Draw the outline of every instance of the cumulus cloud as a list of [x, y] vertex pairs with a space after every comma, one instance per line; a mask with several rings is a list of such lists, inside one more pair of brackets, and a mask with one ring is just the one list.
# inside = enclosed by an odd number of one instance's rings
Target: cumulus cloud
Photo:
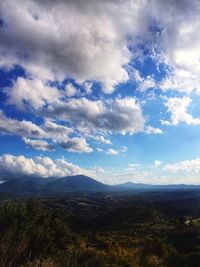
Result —
[[71, 152], [88, 153], [92, 152], [93, 150], [86, 141], [85, 139], [76, 137], [72, 138], [68, 136], [71, 132], [72, 134], [74, 130], [69, 127], [62, 125], [57, 124], [54, 122], [47, 120], [45, 122], [41, 127], [29, 121], [22, 120], [22, 121], [17, 120], [7, 117], [1, 110], [0, 115], [0, 134], [6, 134], [17, 135], [23, 138], [23, 141], [28, 145], [36, 149], [44, 151], [50, 151], [54, 150], [54, 146], [49, 144], [46, 140], [36, 140], [30, 139], [30, 137], [47, 139], [51, 139], [54, 142], [58, 143], [62, 147], [67, 150]]
[[69, 83], [65, 86], [65, 90], [66, 96], [71, 97], [77, 94], [77, 90], [75, 86], [73, 84]]
[[32, 140], [28, 138], [23, 138], [23, 140], [25, 143], [26, 144], [30, 146], [35, 149], [43, 151], [52, 151], [54, 150], [54, 146], [48, 143], [47, 141], [43, 140]]
[[49, 120], [45, 120], [44, 125], [44, 129], [46, 132], [47, 137], [57, 141], [65, 140], [67, 137], [69, 135], [75, 131], [71, 128], [64, 125], [58, 124], [54, 122]]
[[39, 108], [41, 108], [47, 104], [50, 104], [61, 97], [62, 97], [62, 92], [53, 87], [50, 86], [46, 84], [40, 80], [35, 78], [33, 79], [28, 78], [18, 77], [11, 88], [7, 90], [6, 91], [8, 98], [8, 103], [14, 105], [19, 109], [33, 108], [37, 110]]
[[162, 163], [163, 162], [159, 160], [155, 160], [154, 162], [154, 166], [157, 167], [159, 167]]
[[128, 164], [128, 168], [125, 169], [126, 172], [135, 172], [137, 169], [138, 168], [140, 167], [140, 164], [132, 163], [130, 164]]
[[90, 135], [90, 137], [99, 143], [104, 144], [112, 144], [111, 140], [107, 138], [103, 137], [105, 136], [100, 135], [94, 136]]
[[183, 92], [190, 93], [193, 91], [199, 92], [199, 82], [200, 64], [199, 60], [200, 54], [199, 48], [200, 42], [200, 38], [198, 33], [200, 24], [200, 6], [199, 1], [195, 0], [191, 1], [187, 0], [179, 1], [158, 1], [154, 1], [154, 11], [157, 16], [157, 22], [161, 31], [157, 36], [158, 44], [157, 50], [159, 50], [162, 61], [170, 67], [168, 74], [161, 84], [161, 89], [166, 90], [177, 90]]
[[27, 158], [23, 156], [14, 156], [9, 154], [5, 154], [5, 155], [0, 156], [0, 173], [7, 173], [13, 175], [20, 174], [30, 176], [35, 176], [47, 178], [48, 177], [65, 177], [63, 176], [82, 174], [89, 175], [93, 175], [93, 173], [85, 169], [73, 164], [69, 162], [64, 159], [58, 159], [54, 160], [48, 157], [40, 157], [40, 156], [32, 158]]
[[115, 132], [124, 134], [129, 133], [131, 134], [144, 131], [144, 126], [145, 120], [142, 114], [142, 111], [140, 106], [136, 99], [132, 97], [118, 98], [106, 100], [90, 100], [84, 97], [77, 99], [70, 99], [70, 101], [61, 102], [49, 107], [45, 114], [46, 116], [55, 117], [71, 121], [75, 125], [80, 127], [84, 131], [98, 131], [98, 130], [110, 133]]
[[[157, 64], [163, 63], [167, 66], [168, 74], [159, 87], [165, 90], [174, 89], [186, 92], [199, 91], [200, 55], [199, 49], [200, 41], [199, 33], [200, 19], [200, 5], [198, 0], [164, 1], [159, 0], [113, 1], [109, 0], [91, 1], [66, 1], [62, 0], [56, 1], [26, 1], [2, 0], [0, 4], [0, 16], [3, 23], [0, 29], [1, 38], [0, 53], [0, 61], [1, 65], [9, 67], [15, 64], [21, 65], [33, 76], [45, 80], [62, 80], [66, 77], [73, 77], [77, 82], [92, 81], [98, 81], [102, 83], [104, 92], [111, 93], [117, 84], [128, 80], [128, 71], [124, 67], [133, 59], [142, 58], [141, 46], [147, 48], [148, 55], [155, 60]], [[136, 79], [139, 89], [143, 91], [154, 86], [155, 82], [153, 77], [149, 76], [145, 78], [136, 73]]]
[[199, 73], [194, 73], [190, 71], [186, 70], [182, 70], [175, 69], [175, 70], [170, 72], [159, 84], [158, 87], [164, 91], [173, 90], [177, 91], [181, 93], [191, 94], [194, 91], [199, 94], [200, 92], [200, 88], [199, 86], [200, 82]]
[[0, 5], [0, 15], [5, 27], [0, 28], [2, 39], [0, 50], [1, 56], [1, 63], [7, 65], [19, 63], [27, 69], [32, 75], [46, 79], [62, 79], [66, 76], [70, 76], [74, 78], [78, 81], [91, 80], [96, 80], [102, 83], [105, 92], [109, 93], [113, 91], [115, 85], [128, 79], [128, 75], [123, 66], [129, 62], [131, 58], [131, 54], [127, 46], [126, 36], [131, 34], [136, 36], [141, 31], [146, 31], [147, 25], [138, 22], [141, 13], [146, 13], [145, 9], [137, 1], [133, 2], [128, 0], [125, 4], [120, 1], [115, 2], [111, 1], [85, 1], [84, 4], [80, 1], [32, 1], [34, 0], [26, 1], [20, 0], [20, 2], [3, 0]]
[[7, 93], [8, 99], [8, 103], [13, 104], [20, 109], [27, 109], [37, 115], [56, 119], [66, 120], [73, 123], [74, 127], [81, 128], [85, 133], [90, 129], [98, 131], [98, 130], [111, 133], [116, 132], [124, 134], [129, 133], [131, 134], [144, 131], [153, 134], [161, 133], [161, 130], [151, 127], [144, 127], [145, 122], [139, 102], [133, 97], [117, 97], [113, 99], [101, 100], [91, 100], [85, 97], [75, 98], [66, 98], [66, 92], [45, 84], [43, 82], [36, 79], [26, 79], [21, 77], [20, 76]]
[[75, 137], [70, 139], [69, 139], [65, 141], [63, 141], [60, 143], [58, 144], [66, 150], [70, 152], [76, 152], [80, 153], [84, 152], [85, 153], [89, 153], [93, 151], [93, 150], [86, 141], [86, 140], [82, 138]]
[[156, 86], [156, 82], [154, 78], [149, 75], [145, 78], [141, 76], [140, 72], [136, 69], [132, 67], [129, 67], [129, 75], [130, 79], [131, 79], [136, 82], [137, 86], [137, 90], [140, 90], [138, 91], [143, 92], [147, 90], [155, 87]]
[[117, 155], [121, 153], [125, 153], [128, 149], [128, 147], [124, 146], [120, 147], [122, 148], [115, 150], [117, 149], [109, 148], [106, 150], [100, 149], [102, 148], [97, 148], [97, 151], [100, 152], [104, 152], [108, 155]]
[[[51, 139], [52, 141], [57, 143], [70, 152], [83, 152], [88, 153], [93, 151], [84, 138], [76, 137], [70, 138], [69, 135], [74, 133], [74, 129], [80, 132], [88, 138], [91, 137], [99, 142], [103, 144], [111, 144], [110, 139], [104, 137], [102, 134], [112, 133], [131, 134], [141, 132], [145, 132], [149, 133], [149, 129], [151, 128], [151, 133], [161, 133], [154, 128], [149, 126], [145, 126], [145, 120], [140, 106], [136, 99], [132, 97], [118, 98], [106, 100], [90, 100], [84, 97], [77, 99], [72, 97], [69, 101], [61, 102], [57, 102], [58, 106], [53, 106], [48, 107], [48, 111], [41, 111], [49, 118], [44, 120], [44, 123], [39, 126], [29, 121], [20, 121], [6, 117], [2, 112], [0, 117], [1, 121], [1, 125], [0, 128], [2, 133], [7, 134], [20, 135], [18, 136], [29, 138], [29, 144], [35, 147], [39, 148], [39, 144], [30, 140], [31, 136], [40, 139]], [[58, 124], [53, 120], [59, 119], [65, 124]], [[46, 146], [46, 150], [51, 148], [44, 144], [40, 144], [40, 148]], [[73, 125], [73, 128], [65, 125], [67, 124]]]
[[66, 138], [69, 134], [73, 133], [73, 129], [69, 127], [55, 123], [55, 122], [48, 120], [45, 121], [45, 123], [39, 126], [30, 121], [24, 120], [18, 120], [8, 117], [0, 110], [0, 133], [5, 134], [17, 135], [23, 137], [24, 137], [47, 138], [55, 140], [59, 140], [66, 139]]
[[[60, 146], [71, 152], [83, 152], [88, 153], [94, 151], [82, 137], [69, 137], [69, 135], [76, 132], [87, 138], [91, 138], [102, 144], [111, 144], [110, 140], [103, 135], [116, 133], [127, 134], [132, 134], [142, 132], [154, 134], [163, 133], [160, 129], [155, 128], [151, 126], [145, 125], [145, 119], [143, 116], [141, 107], [137, 100], [133, 97], [124, 97], [126, 98], [117, 97], [113, 99], [101, 100], [90, 100], [85, 97], [65, 99], [65, 101], [54, 99], [51, 100], [56, 102], [49, 105], [48, 100], [43, 103], [38, 100], [40, 95], [41, 94], [36, 93], [36, 105], [34, 108], [34, 101], [32, 101], [32, 109], [35, 108], [35, 114], [40, 114], [44, 115], [44, 123], [39, 126], [29, 121], [20, 121], [8, 118], [2, 113], [1, 116], [2, 123], [0, 128], [3, 133], [16, 134], [26, 138], [50, 139], [54, 142], [58, 143]], [[44, 108], [37, 108], [39, 103], [45, 104]], [[36, 147], [36, 142], [32, 143], [29, 139], [29, 145]], [[55, 120], [59, 120], [63, 123], [61, 124], [56, 123]], [[128, 149], [124, 147], [123, 152]], [[24, 103], [23, 100], [18, 103]], [[45, 146], [43, 142], [43, 150]], [[46, 148], [50, 149], [47, 145]], [[42, 101], [44, 100], [42, 96]], [[66, 124], [71, 126], [66, 126]]]
[[176, 173], [180, 171], [190, 173], [191, 175], [198, 174], [199, 176], [200, 172], [200, 158], [196, 158], [196, 159], [181, 161], [177, 163], [172, 164], [168, 164], [162, 168], [166, 171], [172, 172]]
[[120, 152], [114, 149], [110, 148], [109, 148], [106, 153], [106, 154], [111, 155], [118, 155], [119, 153]]
[[145, 132], [148, 134], [163, 134], [163, 133], [162, 129], [153, 127], [149, 125], [145, 127]]
[[[164, 91], [173, 90], [183, 93], [191, 94], [193, 92], [197, 92], [199, 95], [200, 89], [199, 85], [200, 83], [200, 64], [199, 60], [200, 54], [199, 48], [200, 42], [199, 32], [200, 20], [200, 4], [198, 0], [191, 1], [189, 0], [173, 1], [173, 0], [168, 1], [155, 0], [151, 1], [141, 1], [141, 5], [144, 5], [146, 10], [148, 10], [148, 14], [144, 22], [148, 24], [151, 34], [147, 34], [144, 43], [148, 50], [150, 57], [154, 60], [157, 65], [159, 71], [159, 64], [163, 64], [166, 69], [166, 77], [159, 82], [156, 82], [153, 76], [142, 77], [138, 71], [139, 70], [132, 69], [131, 73], [131, 78], [135, 79], [139, 90], [143, 92], [148, 89], [158, 87]], [[138, 54], [141, 55], [137, 48], [133, 51], [138, 51]]]
[[181, 97], [183, 98], [177, 97], [173, 97], [175, 98], [168, 98], [167, 102], [165, 104], [166, 107], [168, 112], [172, 114], [171, 115], [170, 121], [161, 120], [162, 124], [169, 125], [169, 124], [176, 125], [181, 122], [183, 122], [189, 125], [200, 125], [200, 118], [193, 118], [193, 116], [188, 112], [188, 108], [192, 100], [190, 97]]
[[30, 121], [23, 120], [21, 121], [7, 117], [0, 109], [0, 133], [5, 134], [17, 135], [21, 136], [30, 137], [37, 137], [42, 138], [40, 137], [45, 137], [46, 133], [43, 129]]

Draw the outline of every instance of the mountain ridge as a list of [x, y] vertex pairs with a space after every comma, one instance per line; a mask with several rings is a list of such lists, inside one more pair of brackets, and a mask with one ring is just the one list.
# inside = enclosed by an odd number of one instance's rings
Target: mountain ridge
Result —
[[175, 184], [161, 185], [156, 185], [140, 183], [126, 182], [122, 184], [114, 185], [108, 185], [100, 182], [90, 177], [83, 175], [76, 175], [74, 176], [68, 176], [61, 178], [55, 178], [57, 177], [49, 178], [27, 177], [9, 179], [4, 182], [0, 185], [0, 195], [7, 195], [15, 197], [39, 197], [56, 196], [60, 196], [69, 193], [92, 193], [115, 192], [142, 192], [146, 191], [175, 190], [200, 190], [200, 185]]

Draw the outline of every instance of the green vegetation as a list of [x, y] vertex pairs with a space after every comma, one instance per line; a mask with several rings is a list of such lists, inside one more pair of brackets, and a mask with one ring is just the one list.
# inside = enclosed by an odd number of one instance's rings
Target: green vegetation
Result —
[[198, 209], [191, 209], [188, 215], [187, 208], [183, 209], [185, 200], [192, 202], [195, 198], [197, 205], [200, 197], [197, 193], [193, 193], [193, 200], [191, 194], [174, 197], [173, 201], [169, 199], [169, 194], [157, 195], [108, 195], [69, 195], [62, 199], [14, 200], [3, 200], [0, 204], [0, 267], [7, 267], [87, 267], [196, 267], [200, 266], [200, 215]]

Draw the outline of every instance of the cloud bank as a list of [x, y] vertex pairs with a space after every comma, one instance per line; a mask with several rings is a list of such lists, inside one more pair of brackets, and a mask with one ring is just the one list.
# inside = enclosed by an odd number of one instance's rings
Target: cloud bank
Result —
[[72, 175], [83, 174], [88, 175], [92, 175], [92, 173], [83, 168], [80, 167], [69, 162], [64, 159], [58, 159], [54, 160], [48, 157], [43, 157], [39, 156], [32, 158], [27, 158], [22, 155], [20, 156], [14, 156], [9, 154], [5, 154], [5, 155], [0, 156], [0, 173], [7, 173], [11, 175], [23, 175], [41, 177], [45, 178], [52, 177], [62, 177]]

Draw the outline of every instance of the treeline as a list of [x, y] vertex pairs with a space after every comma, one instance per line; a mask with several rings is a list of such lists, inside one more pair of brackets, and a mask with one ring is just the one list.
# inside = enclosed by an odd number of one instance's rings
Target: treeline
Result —
[[[69, 214], [62, 209], [50, 208], [42, 202], [38, 200], [28, 200], [26, 201], [4, 201], [0, 206], [0, 266], [3, 267], [75, 267], [175, 267], [196, 267], [200, 266], [200, 228], [198, 223], [194, 224], [191, 221], [186, 224], [183, 220], [182, 224], [177, 222], [174, 226], [165, 224], [165, 231], [161, 229], [159, 224], [151, 225], [145, 225], [145, 221], [131, 233], [124, 225], [124, 230], [104, 232], [96, 231], [84, 231], [78, 232], [70, 229], [70, 216], [73, 216], [73, 221], [75, 215]], [[140, 234], [143, 230], [143, 236]]]

